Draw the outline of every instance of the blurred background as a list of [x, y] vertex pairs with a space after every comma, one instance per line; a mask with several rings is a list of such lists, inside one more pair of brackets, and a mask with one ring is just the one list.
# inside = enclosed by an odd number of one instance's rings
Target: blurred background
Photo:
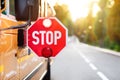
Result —
[[120, 51], [120, 7], [120, 0], [69, 0], [71, 1], [65, 0], [56, 0], [56, 3], [54, 2], [51, 3], [55, 5], [54, 6], [56, 13], [56, 17], [68, 28], [69, 32], [69, 36], [74, 35], [75, 35], [79, 38], [80, 42], [82, 42], [93, 45], [98, 46], [105, 48], [111, 49], [116, 51]]
[[[68, 28], [69, 32], [69, 36], [74, 35], [76, 35], [79, 39], [82, 42], [93, 45], [98, 46], [105, 48], [111, 49], [116, 51], [120, 51], [120, 7], [120, 1], [118, 0], [69, 0], [71, 1], [65, 0], [48, 0], [48, 1], [54, 8], [56, 12], [56, 17]], [[12, 7], [10, 8], [11, 12], [9, 13], [14, 14], [14, 2], [12, 1], [10, 1], [10, 3]]]
[[[50, 17], [54, 16], [58, 18], [67, 28], [69, 37], [68, 38], [67, 44], [64, 49], [62, 49], [58, 55], [54, 58], [55, 57], [50, 57], [51, 66], [51, 80], [120, 80], [120, 24], [120, 0], [29, 0], [35, 2], [30, 10], [31, 5], [31, 4], [26, 3], [28, 0], [1, 0], [2, 4], [7, 5], [4, 7], [6, 8], [1, 11], [0, 16], [0, 80], [43, 80], [44, 76], [48, 72], [47, 67], [47, 59], [43, 57], [39, 57], [31, 50], [26, 46], [26, 30], [29, 26], [28, 25], [29, 23], [28, 16], [30, 20], [30, 11], [31, 9], [32, 18], [39, 14], [40, 15], [35, 18], [42, 17]], [[22, 11], [23, 3], [25, 3], [25, 8], [26, 9]], [[26, 28], [26, 25], [24, 21], [26, 21], [26, 16], [28, 21], [27, 26]], [[16, 18], [16, 13], [18, 13], [19, 14]], [[19, 7], [20, 9], [16, 8], [15, 6]], [[39, 8], [37, 11], [35, 7]], [[16, 5], [20, 3], [20, 5], [18, 6]], [[25, 27], [20, 27], [23, 26], [23, 23]], [[38, 1], [40, 1], [38, 6]], [[34, 21], [34, 19], [32, 23], [33, 25]], [[21, 16], [19, 13], [21, 12]], [[24, 18], [20, 17], [25, 17], [25, 20]], [[16, 1], [16, 3], [13, 2]], [[28, 15], [29, 12], [29, 17]]]

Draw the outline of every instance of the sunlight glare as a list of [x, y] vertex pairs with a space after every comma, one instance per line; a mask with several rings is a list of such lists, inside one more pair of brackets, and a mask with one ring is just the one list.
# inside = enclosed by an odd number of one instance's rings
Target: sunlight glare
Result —
[[[60, 2], [64, 4], [67, 4], [69, 8], [71, 15], [71, 16], [73, 20], [74, 21], [79, 18], [82, 18], [87, 17], [87, 16], [89, 12], [89, 7], [91, 3], [96, 3], [100, 0], [57, 0]], [[94, 5], [93, 8], [93, 16], [97, 16], [96, 15], [99, 10], [98, 5]]]
[[97, 5], [99, 4], [94, 4], [93, 9], [93, 17], [96, 17], [97, 14], [100, 10], [99, 6]]

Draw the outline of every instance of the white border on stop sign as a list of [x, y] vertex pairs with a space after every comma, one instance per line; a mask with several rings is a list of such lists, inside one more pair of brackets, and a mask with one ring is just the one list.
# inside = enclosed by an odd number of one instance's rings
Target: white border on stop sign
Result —
[[66, 45], [60, 52], [67, 46], [68, 40], [68, 29], [63, 25], [64, 24], [59, 21], [61, 20], [59, 20], [55, 17], [39, 17], [36, 21], [27, 28], [27, 30], [26, 34], [27, 32], [26, 36], [27, 40], [26, 38], [27, 41], [26, 42], [27, 46], [31, 51], [35, 53], [36, 56], [38, 56], [28, 45], [28, 29], [32, 26], [40, 19], [55, 19], [61, 26], [62, 24], [62, 26], [66, 31]]

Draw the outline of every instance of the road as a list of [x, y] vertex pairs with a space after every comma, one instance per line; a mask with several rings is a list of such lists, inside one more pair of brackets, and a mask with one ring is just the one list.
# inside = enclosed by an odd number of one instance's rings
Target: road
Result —
[[51, 67], [51, 80], [120, 80], [120, 56], [112, 55], [114, 54], [109, 54], [108, 52], [104, 52], [100, 50], [85, 44], [79, 42], [76, 37], [71, 37], [69, 41], [67, 46], [58, 54], [56, 58], [54, 58], [54, 61]]

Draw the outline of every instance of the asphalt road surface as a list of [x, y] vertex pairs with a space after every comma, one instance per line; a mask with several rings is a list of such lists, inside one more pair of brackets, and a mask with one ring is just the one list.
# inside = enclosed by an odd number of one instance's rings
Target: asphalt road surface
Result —
[[93, 47], [79, 42], [77, 38], [75, 37], [71, 37], [70, 39], [69, 37], [68, 45], [55, 57], [53, 63], [51, 67], [51, 80], [120, 80], [120, 56], [115, 56], [117, 55], [110, 54], [101, 50], [97, 49]]

